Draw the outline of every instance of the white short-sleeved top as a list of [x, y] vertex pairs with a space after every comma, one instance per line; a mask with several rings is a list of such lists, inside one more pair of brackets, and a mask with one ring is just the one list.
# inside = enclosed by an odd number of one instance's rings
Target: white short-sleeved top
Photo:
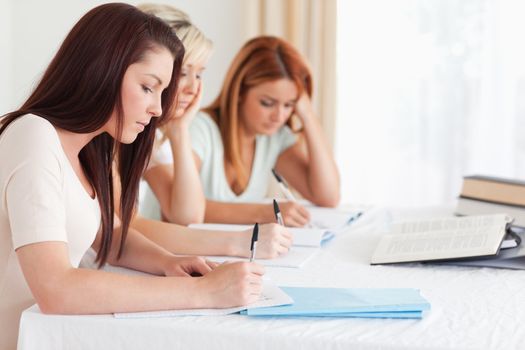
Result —
[[25, 245], [48, 241], [58, 241], [67, 243], [71, 265], [77, 267], [83, 255], [93, 242], [100, 225], [100, 211], [98, 200], [90, 197], [76, 175], [63, 150], [56, 129], [46, 120], [35, 115], [25, 115], [11, 123], [0, 136], [0, 325], [2, 335], [0, 339], [0, 349], [15, 349], [16, 344], [20, 314], [26, 308], [33, 304], [34, 300], [21, 271], [15, 250]]
[[[217, 125], [206, 113], [200, 113], [192, 122], [189, 129], [193, 151], [197, 154], [201, 161], [200, 177], [205, 197], [211, 200], [227, 202], [246, 202], [259, 201], [264, 198], [267, 192], [271, 175], [271, 170], [275, 165], [280, 154], [297, 141], [297, 136], [286, 126], [282, 127], [279, 131], [272, 135], [256, 135], [256, 147], [252, 172], [247, 188], [240, 195], [236, 195], [231, 189], [226, 178], [224, 168], [224, 152], [222, 139]], [[151, 189], [145, 181], [141, 181], [139, 212], [144, 217], [160, 220], [161, 216], [160, 204]], [[153, 152], [148, 169], [161, 165], [174, 163], [170, 142], [166, 140]]]

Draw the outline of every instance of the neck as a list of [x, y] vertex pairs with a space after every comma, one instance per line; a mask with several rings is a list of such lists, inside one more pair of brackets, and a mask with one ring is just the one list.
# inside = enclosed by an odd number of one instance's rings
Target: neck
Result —
[[256, 134], [248, 132], [245, 128], [241, 126], [239, 129], [239, 145], [242, 147], [248, 147], [254, 144], [256, 138]]
[[80, 152], [94, 137], [102, 132], [95, 132], [82, 134], [69, 131], [62, 129], [56, 129], [61, 142], [63, 148], [66, 154], [70, 160], [77, 159]]

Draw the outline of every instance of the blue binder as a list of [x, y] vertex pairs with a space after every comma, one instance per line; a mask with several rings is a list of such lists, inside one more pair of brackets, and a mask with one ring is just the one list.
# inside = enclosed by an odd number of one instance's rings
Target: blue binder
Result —
[[379, 318], [421, 318], [423, 311], [430, 309], [430, 304], [422, 297], [417, 289], [405, 288], [389, 288], [385, 289], [377, 288], [355, 289], [333, 288], [325, 288], [281, 287], [295, 302], [291, 305], [263, 308], [249, 309], [242, 313], [252, 316], [301, 316], [334, 317], [356, 317]]

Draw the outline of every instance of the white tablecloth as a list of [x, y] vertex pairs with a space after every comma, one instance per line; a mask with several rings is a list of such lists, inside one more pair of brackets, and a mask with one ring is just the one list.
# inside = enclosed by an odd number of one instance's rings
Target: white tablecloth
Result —
[[[381, 210], [367, 216], [351, 230], [329, 242], [301, 269], [279, 268], [267, 268], [267, 274], [276, 284], [285, 286], [360, 287], [407, 287], [420, 289], [422, 294], [431, 304], [431, 310], [420, 320], [308, 318], [254, 318], [238, 315], [211, 317], [188, 316], [175, 318], [143, 319], [116, 319], [111, 315], [85, 316], [62, 316], [42, 315], [35, 305], [23, 313], [20, 329], [19, 346], [20, 350], [68, 349], [309, 349], [525, 349], [525, 271], [414, 264], [401, 266], [369, 266], [369, 260], [383, 230], [387, 215]], [[394, 215], [418, 217], [444, 211], [396, 211]]]

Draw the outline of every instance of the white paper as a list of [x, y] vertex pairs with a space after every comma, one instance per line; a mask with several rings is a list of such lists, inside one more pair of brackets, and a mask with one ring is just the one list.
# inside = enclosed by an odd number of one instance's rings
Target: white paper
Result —
[[361, 212], [354, 212], [338, 210], [338, 209], [318, 207], [314, 206], [308, 206], [307, 209], [310, 213], [310, 227], [320, 229], [339, 229], [349, 225], [361, 215]]
[[263, 290], [260, 299], [255, 303], [249, 305], [231, 308], [215, 309], [196, 309], [174, 310], [140, 312], [124, 313], [114, 313], [115, 318], [158, 318], [165, 317], [188, 316], [215, 316], [233, 314], [243, 310], [264, 307], [288, 305], [293, 303], [293, 299], [288, 296], [284, 291], [272, 283], [265, 280], [263, 286]]
[[[297, 268], [301, 267], [317, 253], [320, 249], [313, 247], [299, 247], [293, 246], [288, 252], [287, 254], [273, 259], [254, 259], [259, 264], [268, 267], [276, 267]], [[223, 256], [207, 256], [206, 259], [216, 262], [222, 263], [226, 261], [246, 261], [246, 258]]]
[[[320, 247], [322, 242], [331, 239], [337, 234], [337, 230], [332, 230], [309, 228], [287, 228], [293, 236], [293, 246]], [[222, 224], [191, 224], [189, 228], [223, 231], [237, 231], [250, 230], [254, 226], [246, 225]]]

